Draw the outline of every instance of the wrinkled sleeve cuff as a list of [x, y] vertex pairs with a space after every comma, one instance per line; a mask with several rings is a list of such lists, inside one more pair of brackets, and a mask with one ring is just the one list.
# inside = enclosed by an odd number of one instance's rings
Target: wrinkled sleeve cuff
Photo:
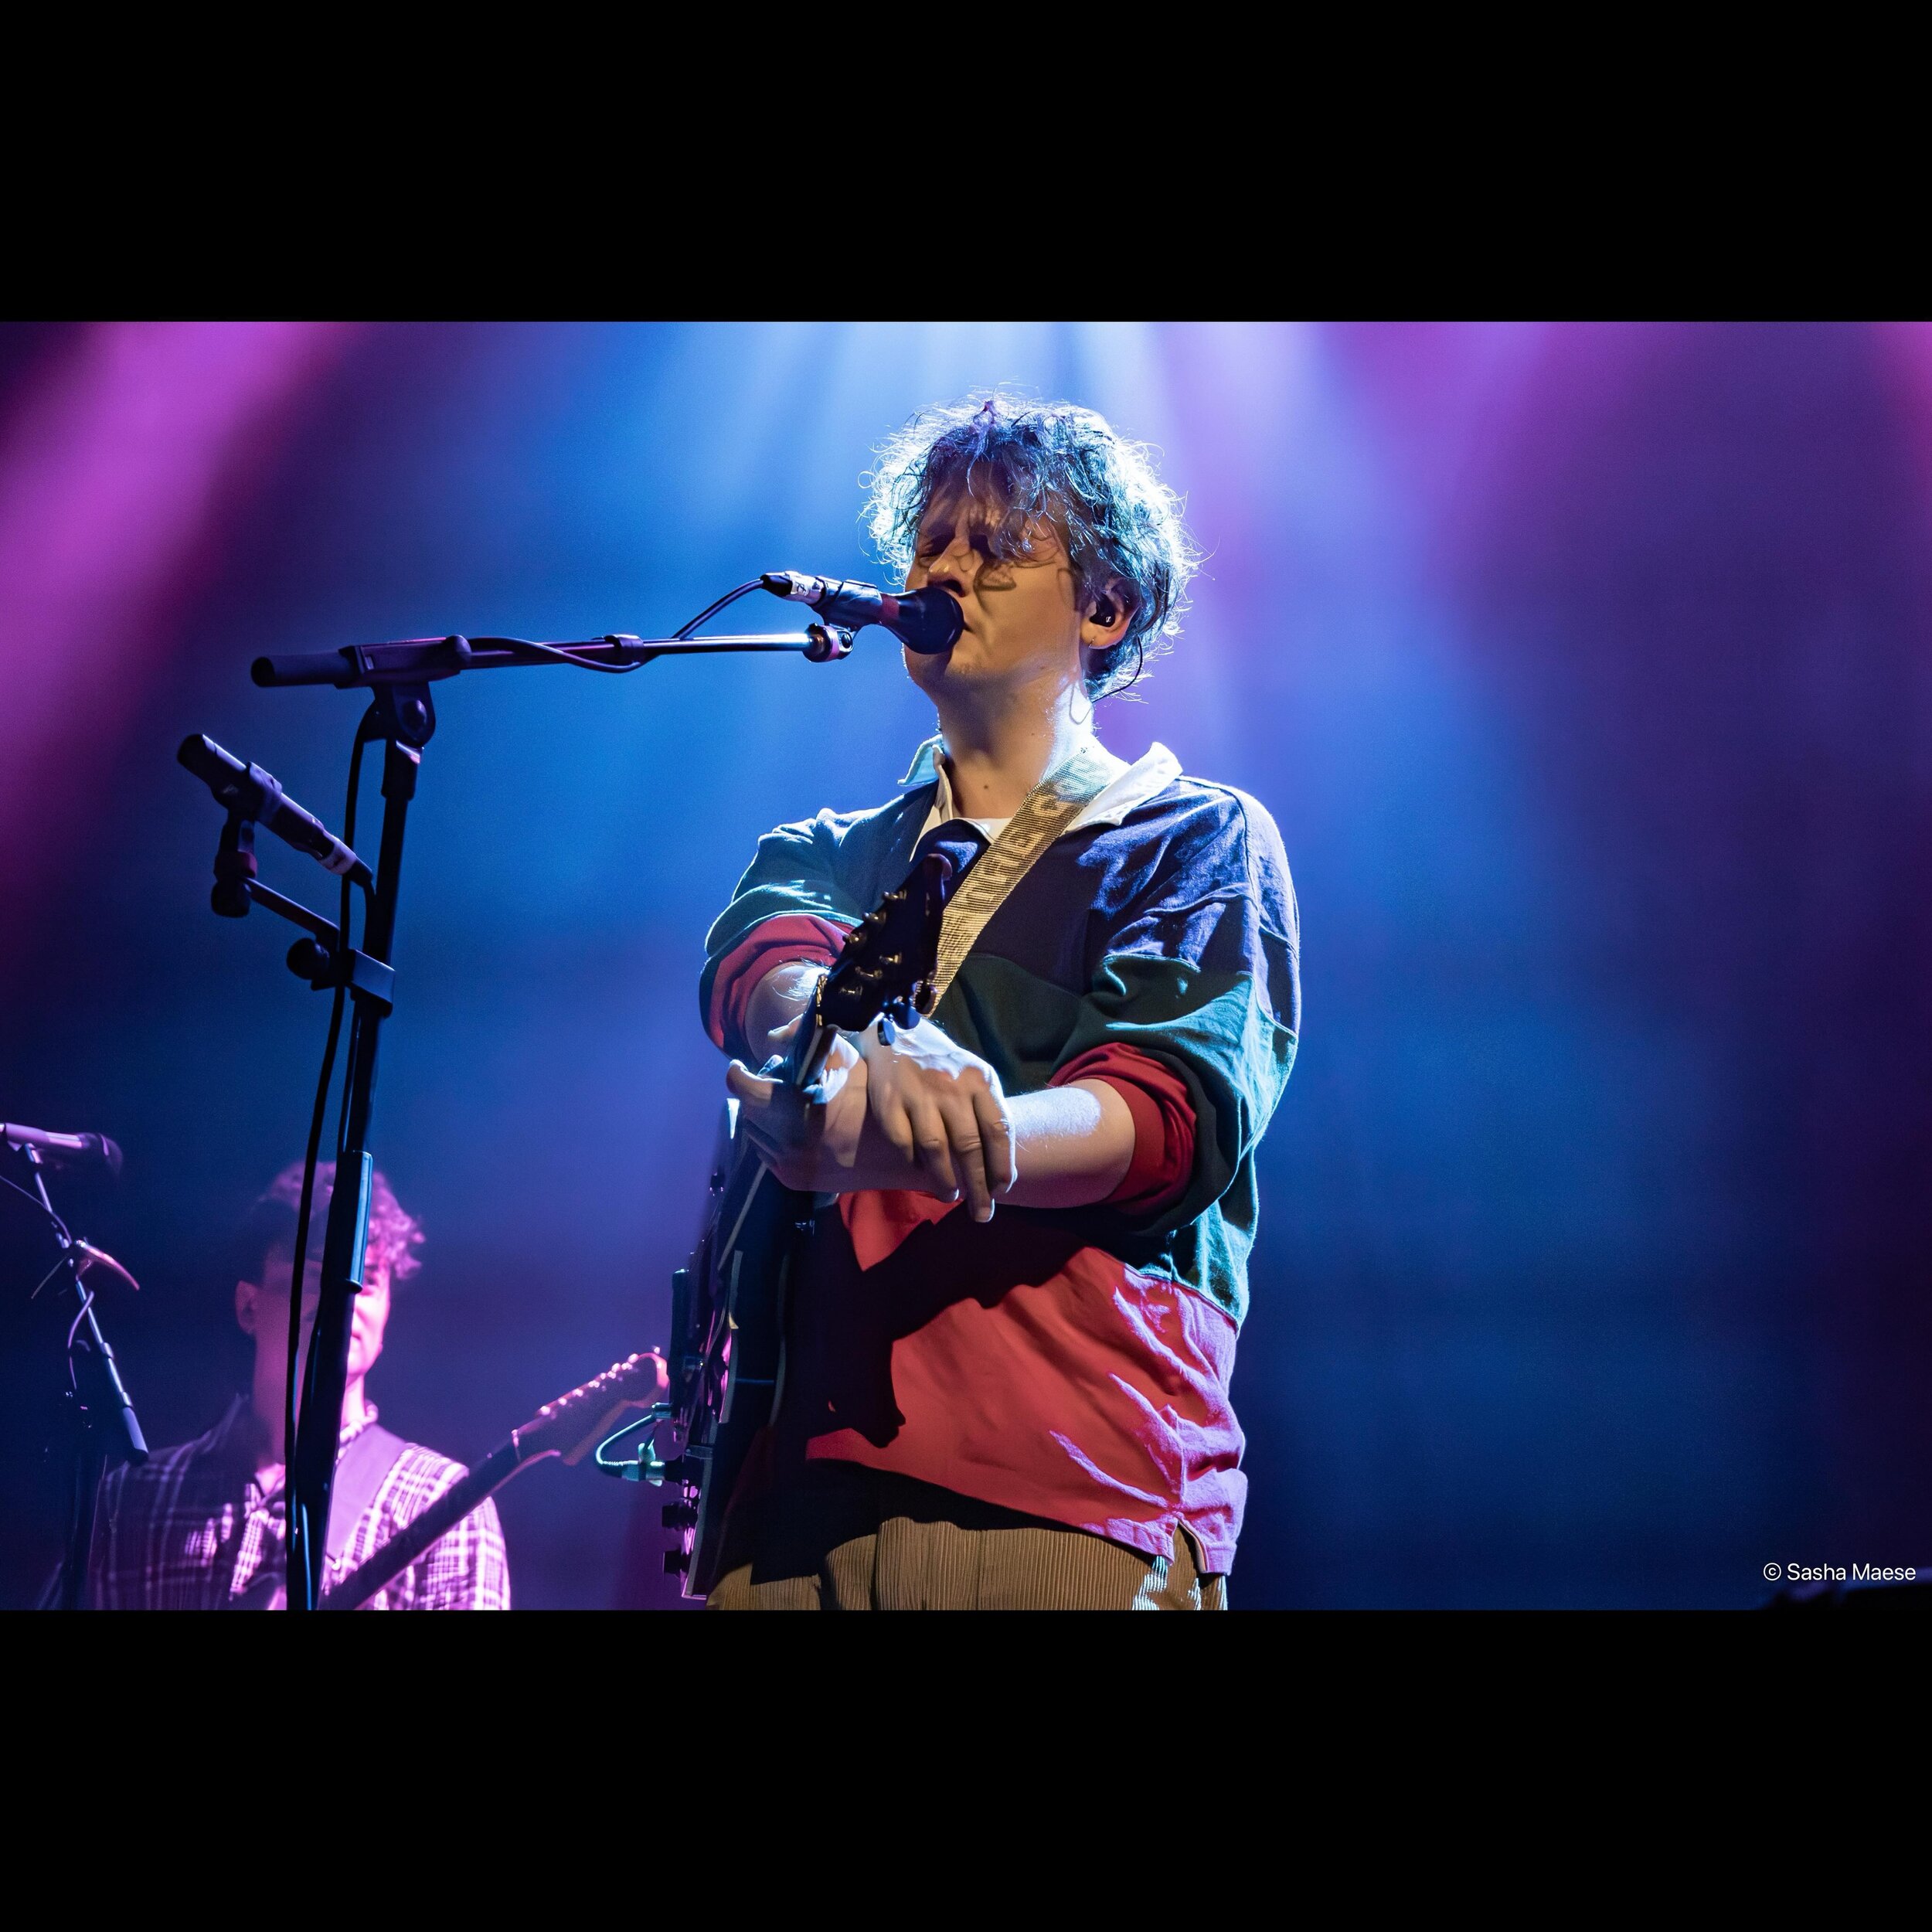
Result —
[[1192, 1178], [1196, 1131], [1196, 1117], [1185, 1083], [1167, 1064], [1125, 1045], [1108, 1044], [1082, 1054], [1055, 1072], [1049, 1085], [1060, 1086], [1083, 1080], [1101, 1080], [1118, 1091], [1134, 1121], [1134, 1151], [1127, 1172], [1105, 1203], [1138, 1214], [1157, 1213], [1180, 1199]]
[[707, 1030], [714, 1043], [735, 1058], [748, 1059], [750, 1052], [743, 1029], [750, 998], [764, 976], [777, 966], [796, 962], [831, 966], [842, 948], [845, 930], [832, 922], [807, 914], [781, 916], [760, 922], [720, 959], [713, 977], [706, 1017]]

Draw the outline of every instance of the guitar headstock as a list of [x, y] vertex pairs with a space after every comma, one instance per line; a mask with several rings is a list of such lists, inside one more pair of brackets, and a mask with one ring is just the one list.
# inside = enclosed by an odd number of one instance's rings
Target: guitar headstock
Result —
[[575, 1464], [615, 1429], [628, 1410], [648, 1409], [668, 1391], [667, 1366], [662, 1357], [653, 1352], [634, 1354], [587, 1383], [546, 1404], [515, 1433], [521, 1461], [548, 1454], [558, 1454], [567, 1464]]
[[913, 1015], [931, 1011], [941, 923], [956, 865], [947, 852], [933, 849], [924, 855], [900, 886], [887, 893], [872, 912], [850, 931], [818, 995], [817, 1013], [822, 1024], [852, 1032], [862, 1031], [886, 1012], [903, 1025], [913, 1024]]

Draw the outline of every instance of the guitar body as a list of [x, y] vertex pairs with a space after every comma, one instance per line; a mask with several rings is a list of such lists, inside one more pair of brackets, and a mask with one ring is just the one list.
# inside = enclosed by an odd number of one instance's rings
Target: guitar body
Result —
[[[680, 1546], [666, 1553], [666, 1570], [682, 1572], [686, 1596], [705, 1597], [723, 1574], [730, 1543], [726, 1522], [757, 1437], [776, 1419], [784, 1400], [787, 1322], [794, 1275], [803, 1264], [814, 1212], [813, 1197], [782, 1186], [736, 1134], [736, 1102], [730, 1102], [714, 1158], [704, 1229], [690, 1266], [674, 1276], [669, 1413], [677, 1454], [656, 1469], [679, 1498], [664, 1509], [665, 1524], [681, 1532]], [[936, 846], [925, 851], [907, 878], [849, 934], [839, 958], [820, 985], [785, 1063], [766, 1071], [810, 1094], [838, 1030], [860, 1031], [883, 1015], [902, 1026], [913, 1026], [933, 1004], [932, 981], [945, 901], [972, 855]]]
[[[674, 1311], [674, 1330], [699, 1345], [682, 1349], [673, 1362], [673, 1395], [689, 1400], [692, 1420], [681, 1461], [687, 1479], [682, 1510], [691, 1512], [685, 1594], [703, 1597], [717, 1581], [725, 1553], [724, 1519], [757, 1435], [773, 1420], [782, 1398], [787, 1307], [792, 1272], [812, 1213], [812, 1198], [782, 1186], [737, 1136], [736, 1101], [728, 1104], [720, 1129], [707, 1225], [691, 1267], [682, 1277], [689, 1306]], [[679, 1388], [679, 1372], [687, 1374], [692, 1386]]]

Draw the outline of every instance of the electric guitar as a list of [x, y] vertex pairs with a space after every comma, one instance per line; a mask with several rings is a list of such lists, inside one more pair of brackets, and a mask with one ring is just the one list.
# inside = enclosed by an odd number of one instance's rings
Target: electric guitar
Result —
[[[784, 1394], [787, 1297], [814, 1213], [813, 1196], [783, 1187], [738, 1133], [736, 1100], [728, 1103], [702, 1234], [690, 1265], [674, 1275], [669, 1399], [662, 1409], [666, 1458], [647, 1447], [635, 1472], [673, 1491], [662, 1519], [679, 1537], [665, 1559], [666, 1570], [683, 1575], [686, 1597], [706, 1596], [722, 1573], [724, 1520], [753, 1440], [777, 1417]], [[840, 1030], [861, 1031], [879, 1020], [910, 1029], [931, 1009], [940, 925], [947, 900], [964, 868], [951, 852], [932, 849], [847, 937], [838, 960], [820, 983], [788, 1052], [761, 1072], [809, 1093]]]
[[323, 1597], [319, 1607], [323, 1611], [352, 1611], [361, 1607], [492, 1495], [531, 1463], [554, 1455], [573, 1466], [607, 1438], [623, 1416], [634, 1410], [648, 1410], [666, 1387], [665, 1364], [656, 1353], [634, 1354], [587, 1383], [547, 1403], [481, 1462]]

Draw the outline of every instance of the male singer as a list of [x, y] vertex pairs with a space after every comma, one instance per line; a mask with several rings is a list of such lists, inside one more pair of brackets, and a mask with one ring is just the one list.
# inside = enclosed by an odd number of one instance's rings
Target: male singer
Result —
[[[872, 533], [908, 590], [937, 586], [959, 602], [964, 630], [950, 651], [905, 659], [939, 723], [891, 803], [784, 826], [769, 834], [709, 938], [700, 1002], [750, 1140], [787, 1185], [836, 1197], [794, 1295], [784, 1403], [733, 1512], [735, 1540], [713, 1607], [1223, 1607], [1247, 1488], [1229, 1386], [1257, 1218], [1254, 1154], [1288, 1076], [1299, 1029], [1298, 913], [1277, 828], [1256, 800], [1183, 773], [1161, 745], [1131, 764], [1098, 744], [1094, 705], [1133, 681], [1177, 624], [1197, 554], [1148, 454], [1088, 410], [995, 397], [926, 412], [884, 448], [872, 479]], [[981, 927], [929, 1021], [839, 1039], [818, 1104], [751, 1072], [783, 1044], [845, 934], [908, 869], [924, 832], [959, 821], [1027, 865]]]

